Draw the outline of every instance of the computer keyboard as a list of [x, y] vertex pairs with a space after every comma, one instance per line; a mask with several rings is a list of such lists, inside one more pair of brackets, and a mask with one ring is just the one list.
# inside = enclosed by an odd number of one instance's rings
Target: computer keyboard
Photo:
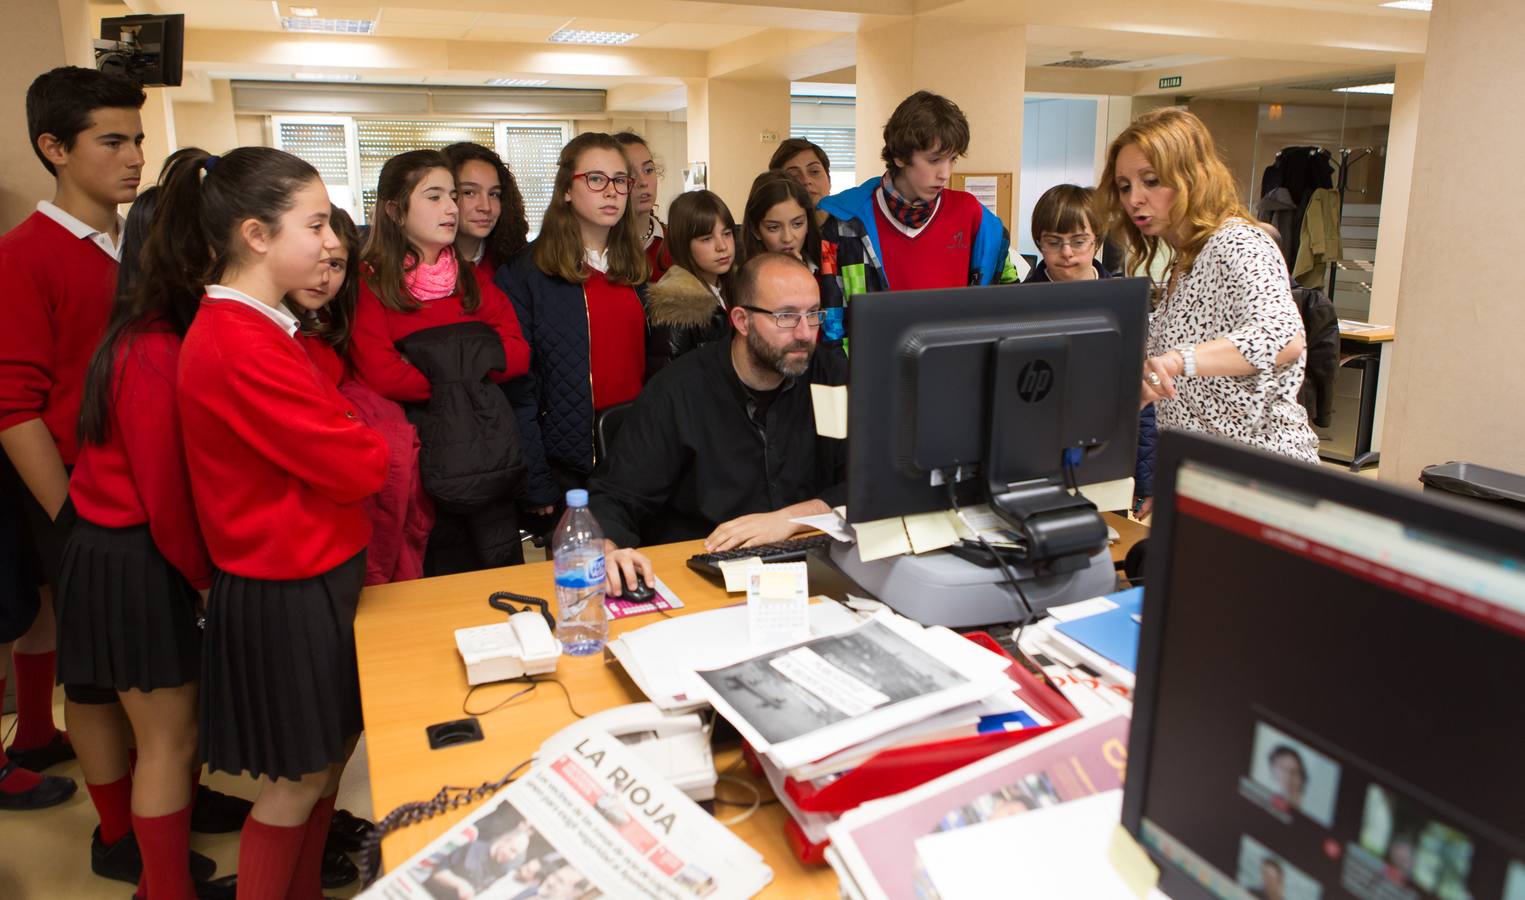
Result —
[[829, 548], [833, 540], [829, 535], [820, 534], [773, 543], [710, 553], [701, 553], [690, 557], [686, 564], [693, 570], [711, 578], [724, 578], [718, 564], [724, 561], [756, 557], [767, 563], [798, 561], [805, 560], [808, 550]]

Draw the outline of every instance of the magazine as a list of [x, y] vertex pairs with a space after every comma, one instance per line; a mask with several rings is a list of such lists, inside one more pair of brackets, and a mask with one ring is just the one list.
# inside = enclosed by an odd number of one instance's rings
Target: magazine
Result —
[[868, 900], [900, 900], [916, 896], [916, 842], [921, 837], [1050, 806], [1122, 787], [1129, 722], [1124, 716], [1077, 720], [905, 792], [852, 809], [827, 828], [835, 852], [828, 856], [844, 885], [852, 884], [851, 892]]
[[1012, 690], [1004, 671], [1011, 661], [943, 628], [927, 628], [885, 611], [854, 629], [773, 650], [722, 668], [699, 672], [705, 698], [760, 752], [786, 771], [956, 707]]
[[364, 896], [386, 900], [417, 898], [478, 898], [584, 900], [600, 897], [676, 900], [746, 898], [757, 894], [773, 877], [760, 855], [608, 734], [589, 725], [568, 751], [544, 760], [484, 803], [483, 807], [373, 885]]

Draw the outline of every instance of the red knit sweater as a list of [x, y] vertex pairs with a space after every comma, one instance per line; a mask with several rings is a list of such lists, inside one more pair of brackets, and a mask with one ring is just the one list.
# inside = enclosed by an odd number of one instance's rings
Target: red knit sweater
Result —
[[237, 301], [205, 298], [182, 346], [178, 372], [179, 407], [188, 468], [196, 506], [211, 558], [218, 568], [241, 577], [271, 580], [303, 579], [326, 573], [357, 554], [369, 541], [371, 526], [361, 502], [381, 488], [387, 473], [387, 447], [382, 437], [361, 422], [335, 385], [315, 367], [299, 343], [263, 314]]
[[111, 529], [147, 524], [158, 551], [198, 590], [211, 584], [211, 566], [194, 505], [181, 434], [175, 384], [182, 339], [161, 320], [123, 338], [119, 345], [105, 443], [82, 445], [69, 484], [69, 495], [80, 517], [94, 524]]
[[594, 409], [599, 410], [634, 400], [640, 391], [645, 375], [645, 313], [636, 290], [628, 285], [613, 285], [603, 273], [593, 269], [583, 286], [589, 327], [590, 374]]
[[350, 360], [356, 375], [384, 397], [399, 402], [424, 402], [432, 395], [428, 378], [405, 360], [395, 346], [396, 341], [422, 329], [468, 321], [483, 321], [492, 326], [502, 337], [507, 365], [504, 371], [492, 373], [493, 381], [502, 382], [524, 375], [529, 369], [529, 348], [521, 333], [517, 317], [506, 295], [473, 267], [480, 291], [480, 305], [473, 313], [462, 310], [460, 294], [436, 300], [424, 301], [420, 309], [409, 312], [398, 312], [385, 307], [362, 276], [360, 283], [360, 292], [350, 346]]
[[971, 193], [949, 189], [942, 192], [938, 208], [930, 221], [914, 238], [906, 235], [885, 215], [875, 199], [875, 215], [886, 278], [891, 289], [897, 291], [969, 286], [970, 281], [971, 257], [975, 236], [982, 219], [982, 207]]
[[5, 286], [0, 306], [0, 431], [39, 417], [45, 423], [66, 466], [74, 464], [78, 451], [76, 434], [85, 371], [107, 324], [115, 290], [117, 262], [91, 240], [79, 238], [41, 212], [35, 212], [0, 238], [0, 283]]

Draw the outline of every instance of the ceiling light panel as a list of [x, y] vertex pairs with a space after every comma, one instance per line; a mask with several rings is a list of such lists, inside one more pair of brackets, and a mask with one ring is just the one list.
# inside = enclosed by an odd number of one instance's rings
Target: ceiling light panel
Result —
[[637, 33], [620, 31], [600, 31], [562, 28], [551, 34], [547, 40], [554, 43], [607, 46], [623, 45], [637, 37]]
[[363, 19], [348, 19], [281, 17], [282, 28], [289, 32], [335, 34], [370, 35], [375, 31], [375, 20]]

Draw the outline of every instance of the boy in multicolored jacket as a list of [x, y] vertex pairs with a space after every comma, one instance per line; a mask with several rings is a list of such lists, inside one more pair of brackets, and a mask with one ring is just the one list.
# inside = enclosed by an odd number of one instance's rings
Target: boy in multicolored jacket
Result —
[[[823, 227], [823, 239], [836, 248], [836, 272], [843, 299], [876, 291], [927, 289], [1016, 282], [1019, 275], [1009, 257], [1009, 236], [1000, 220], [968, 192], [947, 188], [956, 160], [967, 152], [970, 138], [968, 120], [954, 102], [936, 94], [921, 90], [902, 101], [884, 127], [883, 159], [888, 170], [859, 186], [821, 200], [818, 208], [831, 215]], [[824, 340], [840, 339], [844, 326], [841, 312], [826, 322]]]

